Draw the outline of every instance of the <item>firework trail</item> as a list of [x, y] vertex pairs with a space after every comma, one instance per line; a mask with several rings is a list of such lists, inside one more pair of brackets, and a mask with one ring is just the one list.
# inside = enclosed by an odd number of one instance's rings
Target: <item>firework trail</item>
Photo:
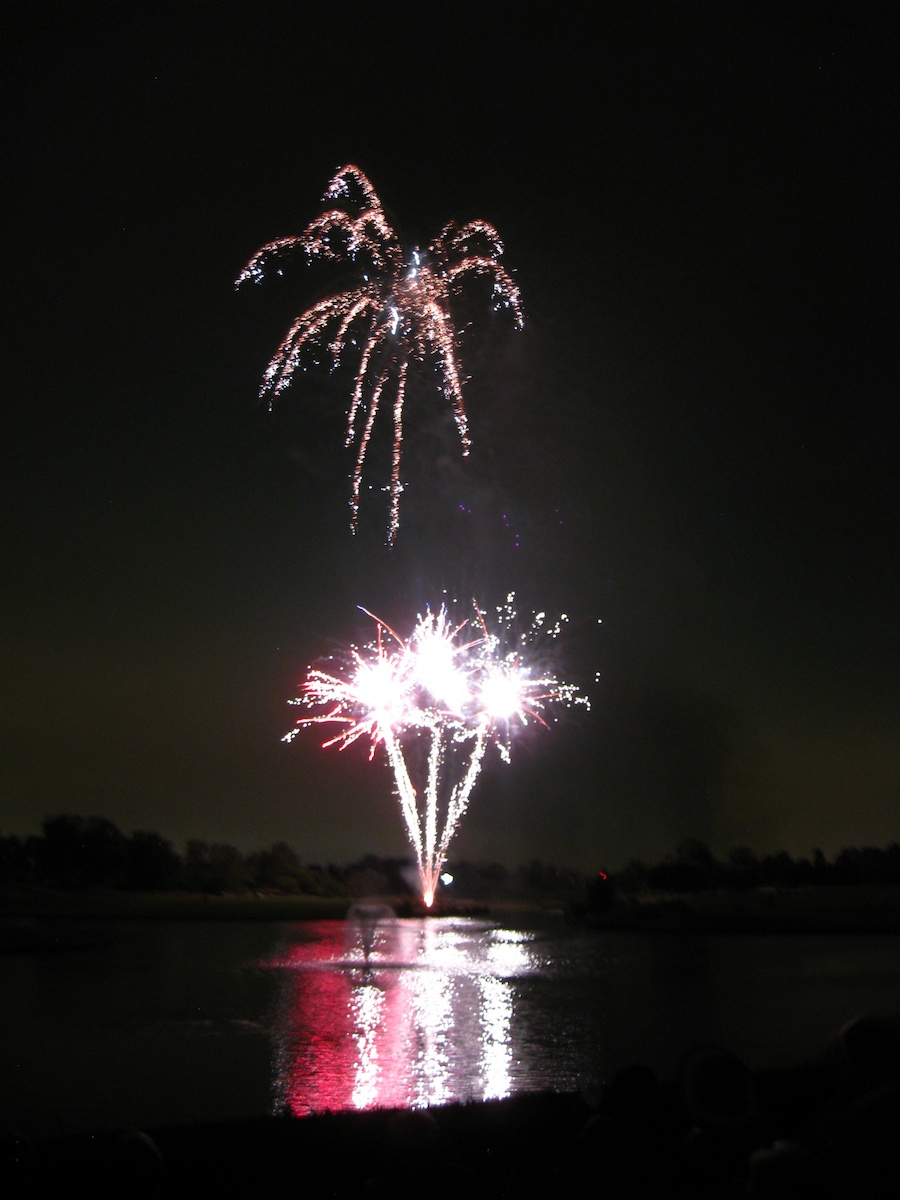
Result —
[[346, 446], [357, 443], [357, 455], [351, 478], [351, 529], [356, 530], [363, 468], [378, 409], [387, 404], [392, 409], [393, 433], [390, 475], [389, 544], [394, 542], [399, 524], [400, 476], [403, 412], [411, 362], [434, 364], [441, 392], [451, 404], [464, 456], [470, 447], [458, 352], [458, 334], [451, 311], [452, 301], [471, 277], [482, 276], [491, 281], [494, 304], [512, 309], [516, 325], [521, 328], [522, 316], [518, 288], [498, 261], [504, 246], [492, 225], [478, 219], [461, 227], [449, 222], [424, 252], [415, 248], [407, 258], [369, 180], [357, 166], [346, 165], [334, 176], [323, 198], [328, 207], [302, 234], [278, 239], [257, 250], [235, 282], [260, 282], [269, 268], [279, 271], [279, 261], [300, 249], [310, 259], [355, 264], [359, 276], [352, 285], [314, 304], [294, 321], [264, 373], [259, 396], [272, 407], [303, 362], [304, 351], [325, 350], [334, 370], [348, 347], [358, 350], [358, 365], [347, 417]]
[[557, 638], [567, 617], [548, 625], [545, 613], [534, 614], [527, 630], [515, 636], [514, 595], [495, 610], [496, 628], [490, 629], [477, 603], [472, 618], [454, 624], [445, 607], [420, 615], [411, 636], [405, 640], [369, 612], [377, 627], [373, 640], [359, 647], [352, 646], [329, 667], [310, 667], [300, 696], [291, 702], [311, 710], [283, 740], [289, 741], [308, 725], [335, 725], [341, 728], [322, 745], [343, 749], [361, 739], [368, 741], [370, 762], [381, 746], [392, 771], [403, 818], [416, 855], [424, 902], [430, 908], [451, 839], [465, 812], [488, 748], [493, 746], [508, 764], [514, 734], [533, 721], [545, 725], [552, 708], [589, 704], [588, 698], [541, 666], [534, 648], [539, 637]]

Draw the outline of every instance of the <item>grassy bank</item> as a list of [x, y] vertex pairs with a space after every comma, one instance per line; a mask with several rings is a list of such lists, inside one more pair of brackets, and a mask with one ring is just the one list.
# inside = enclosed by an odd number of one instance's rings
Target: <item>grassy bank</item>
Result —
[[[347, 897], [320, 897], [304, 895], [259, 894], [215, 895], [181, 892], [132, 892], [114, 889], [79, 889], [23, 888], [0, 890], [0, 952], [28, 948], [29, 942], [37, 947], [49, 940], [55, 944], [66, 937], [66, 926], [77, 926], [79, 922], [111, 919], [184, 920], [302, 921], [345, 918], [354, 900]], [[480, 904], [463, 902], [456, 904], [436, 905], [431, 915], [487, 916], [492, 909]], [[386, 896], [379, 900], [391, 907], [398, 916], [426, 916], [425, 908], [412, 897]], [[534, 906], [508, 905], [503, 911], [527, 909]]]
[[[688, 894], [619, 896], [607, 911], [595, 913], [571, 910], [569, 914], [596, 928], [651, 931], [744, 932], [807, 932], [814, 933], [877, 932], [900, 933], [900, 889], [895, 887], [821, 886], [803, 888], [708, 891]], [[106, 889], [62, 890], [43, 888], [19, 888], [0, 891], [0, 924], [8, 929], [27, 921], [117, 919], [261, 920], [276, 921], [342, 919], [353, 902], [352, 898], [270, 894], [212, 895], [182, 892], [145, 893]], [[544, 903], [495, 899], [477, 903], [462, 901], [436, 906], [431, 915], [509, 916], [545, 909]], [[381, 898], [400, 916], [426, 915], [426, 911], [410, 897], [389, 896]]]
[[0, 892], [0, 917], [43, 917], [89, 919], [106, 918], [179, 919], [303, 920], [344, 917], [350, 902], [346, 897], [323, 897], [292, 895], [211, 895], [182, 892], [133, 892], [110, 889], [61, 890], [45, 888], [20, 888]]
[[711, 891], [674, 895], [647, 894], [618, 899], [606, 912], [584, 915], [585, 921], [596, 928], [684, 932], [757, 933], [900, 933], [900, 888], [861, 886], [825, 886], [783, 889], [766, 888], [743, 891]]

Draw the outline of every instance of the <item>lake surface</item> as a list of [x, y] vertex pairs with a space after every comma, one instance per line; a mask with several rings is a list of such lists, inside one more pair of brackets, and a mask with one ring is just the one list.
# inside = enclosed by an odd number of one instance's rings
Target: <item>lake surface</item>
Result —
[[641, 1060], [671, 1078], [684, 1054], [710, 1040], [732, 1049], [754, 1070], [788, 1066], [816, 1057], [843, 1023], [861, 1013], [895, 1013], [900, 989], [900, 938], [882, 935], [800, 936], [660, 935], [582, 930], [554, 916], [510, 921], [442, 918], [378, 920], [365, 912], [356, 920], [288, 923], [108, 920], [79, 926], [80, 947], [5, 956], [0, 962], [0, 1126], [34, 1136], [254, 1117], [286, 1111], [297, 1116], [328, 1109], [430, 1105], [538, 1090], [571, 1091], [609, 1078], [620, 1067]]

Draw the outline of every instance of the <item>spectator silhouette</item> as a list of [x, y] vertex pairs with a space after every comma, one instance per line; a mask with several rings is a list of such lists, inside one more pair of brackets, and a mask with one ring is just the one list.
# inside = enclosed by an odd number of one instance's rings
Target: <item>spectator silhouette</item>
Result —
[[758, 1106], [754, 1079], [745, 1064], [730, 1051], [715, 1045], [703, 1045], [688, 1054], [681, 1063], [678, 1080], [690, 1127], [680, 1146], [679, 1175], [686, 1183], [699, 1189], [701, 1194], [717, 1194], [743, 1176], [749, 1155], [759, 1144]]
[[116, 1135], [111, 1141], [98, 1144], [98, 1156], [92, 1193], [94, 1200], [156, 1200], [162, 1195], [163, 1159], [157, 1146], [150, 1136], [141, 1131], [129, 1131]]
[[770, 1146], [754, 1151], [749, 1158], [746, 1194], [748, 1200], [836, 1200], [837, 1192], [833, 1185], [833, 1176], [821, 1159], [804, 1146], [792, 1141], [778, 1140]]
[[896, 1019], [875, 1015], [863, 1015], [850, 1020], [840, 1030], [837, 1036], [840, 1064], [851, 1091], [861, 1094], [900, 1079], [900, 1030]]
[[652, 1194], [665, 1185], [669, 1172], [677, 1125], [675, 1111], [664, 1103], [663, 1089], [656, 1073], [646, 1065], [637, 1063], [618, 1071], [600, 1096], [596, 1113], [585, 1122], [577, 1136], [573, 1168], [589, 1174], [596, 1190], [614, 1194], [627, 1190], [630, 1195]]

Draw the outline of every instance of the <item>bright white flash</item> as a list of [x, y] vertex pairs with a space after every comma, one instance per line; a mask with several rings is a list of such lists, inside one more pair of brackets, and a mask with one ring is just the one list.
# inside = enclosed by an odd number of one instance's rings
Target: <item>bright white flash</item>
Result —
[[524, 679], [517, 674], [501, 671], [489, 673], [481, 685], [481, 703], [484, 709], [495, 720], [508, 720], [522, 712], [522, 699], [527, 690]]
[[388, 759], [410, 840], [416, 853], [424, 901], [432, 904], [452, 835], [467, 807], [488, 746], [493, 746], [508, 763], [513, 736], [533, 718], [545, 725], [552, 709], [590, 703], [573, 685], [562, 682], [542, 663], [537, 644], [539, 635], [556, 636], [559, 627], [547, 627], [543, 613], [532, 617], [525, 634], [513, 634], [516, 617], [511, 594], [496, 612], [496, 629], [489, 630], [483, 611], [475, 604], [473, 618], [454, 624], [445, 608], [420, 615], [411, 636], [405, 640], [377, 617], [375, 639], [359, 648], [353, 648], [334, 669], [309, 668], [301, 696], [292, 702], [310, 710], [284, 740], [290, 740], [303, 727], [319, 724], [339, 727], [323, 745], [344, 748], [361, 739], [368, 740], [371, 758], [380, 746]]

